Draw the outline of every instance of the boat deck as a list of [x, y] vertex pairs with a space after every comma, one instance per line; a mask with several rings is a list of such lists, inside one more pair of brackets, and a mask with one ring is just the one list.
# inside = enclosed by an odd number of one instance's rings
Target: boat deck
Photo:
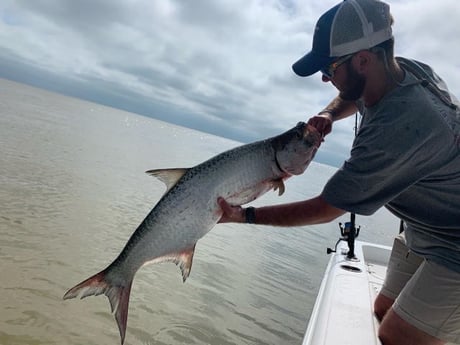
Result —
[[334, 345], [339, 344], [344, 345], [348, 344], [352, 345], [380, 345], [377, 335], [378, 322], [373, 313], [373, 302], [381, 288], [385, 277], [387, 265], [392, 248], [364, 242], [356, 241], [355, 246], [356, 259], [349, 260], [346, 256], [348, 249], [346, 242], [341, 242], [331, 258], [325, 273], [305, 336], [302, 345]]

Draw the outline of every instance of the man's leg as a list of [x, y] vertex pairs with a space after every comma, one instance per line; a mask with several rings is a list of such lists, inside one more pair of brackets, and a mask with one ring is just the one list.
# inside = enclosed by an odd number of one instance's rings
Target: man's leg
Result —
[[402, 290], [389, 310], [384, 317], [379, 329], [379, 337], [384, 345], [441, 345], [447, 342], [460, 343], [460, 273], [447, 268], [430, 260], [424, 260], [420, 266]]
[[399, 235], [395, 238], [389, 262], [387, 268], [387, 272], [384, 284], [374, 303], [374, 312], [378, 320], [382, 321], [385, 314], [390, 309], [398, 295], [423, 261], [423, 259], [413, 253], [407, 248], [404, 233]]
[[446, 342], [436, 338], [413, 326], [400, 317], [392, 308], [386, 314], [379, 328], [379, 338], [383, 345], [444, 345]]
[[379, 293], [375, 301], [374, 302], [374, 313], [378, 320], [382, 321], [385, 315], [390, 309], [394, 302], [394, 299], [386, 296], [380, 293]]

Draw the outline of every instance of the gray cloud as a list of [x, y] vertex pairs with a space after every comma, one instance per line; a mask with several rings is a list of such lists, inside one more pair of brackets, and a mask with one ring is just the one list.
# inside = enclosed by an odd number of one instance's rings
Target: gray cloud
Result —
[[[245, 142], [252, 141], [279, 133], [322, 109], [337, 94], [333, 87], [322, 83], [319, 76], [299, 79], [291, 70], [291, 64], [309, 49], [314, 25], [319, 15], [337, 2], [330, 0], [319, 1], [281, 0], [253, 1], [242, 0], [226, 1], [197, 0], [193, 1], [165, 0], [161, 1], [63, 0], [5, 0], [0, 5], [0, 76], [168, 121]], [[460, 95], [458, 48], [455, 40], [460, 34], [456, 21], [459, 16], [459, 3], [455, 0], [436, 2], [429, 0], [391, 0], [394, 17], [397, 53], [429, 62], [446, 80], [455, 94]], [[317, 156], [317, 160], [338, 166], [347, 156], [353, 135], [353, 121], [350, 119], [334, 124], [334, 134], [329, 136]]]

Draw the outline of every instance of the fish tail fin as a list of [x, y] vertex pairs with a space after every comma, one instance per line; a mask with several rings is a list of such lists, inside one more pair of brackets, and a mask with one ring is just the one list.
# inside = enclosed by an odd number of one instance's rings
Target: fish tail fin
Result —
[[125, 337], [127, 324], [128, 310], [129, 300], [132, 283], [132, 278], [126, 285], [113, 285], [106, 279], [106, 269], [78, 284], [66, 292], [63, 298], [68, 299], [74, 298], [80, 296], [81, 299], [92, 295], [96, 296], [104, 294], [108, 297], [111, 306], [111, 310], [115, 317], [119, 329], [121, 340], [121, 344], [123, 345]]

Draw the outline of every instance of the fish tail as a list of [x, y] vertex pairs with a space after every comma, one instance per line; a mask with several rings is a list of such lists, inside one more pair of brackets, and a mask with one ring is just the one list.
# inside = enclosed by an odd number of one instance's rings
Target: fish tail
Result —
[[92, 295], [96, 296], [104, 294], [108, 297], [111, 306], [111, 310], [115, 317], [119, 329], [121, 340], [121, 344], [123, 345], [125, 337], [127, 324], [128, 310], [129, 300], [132, 283], [132, 278], [126, 285], [112, 285], [107, 279], [106, 269], [89, 278], [75, 286], [66, 292], [62, 299], [71, 299], [80, 296], [81, 299]]

